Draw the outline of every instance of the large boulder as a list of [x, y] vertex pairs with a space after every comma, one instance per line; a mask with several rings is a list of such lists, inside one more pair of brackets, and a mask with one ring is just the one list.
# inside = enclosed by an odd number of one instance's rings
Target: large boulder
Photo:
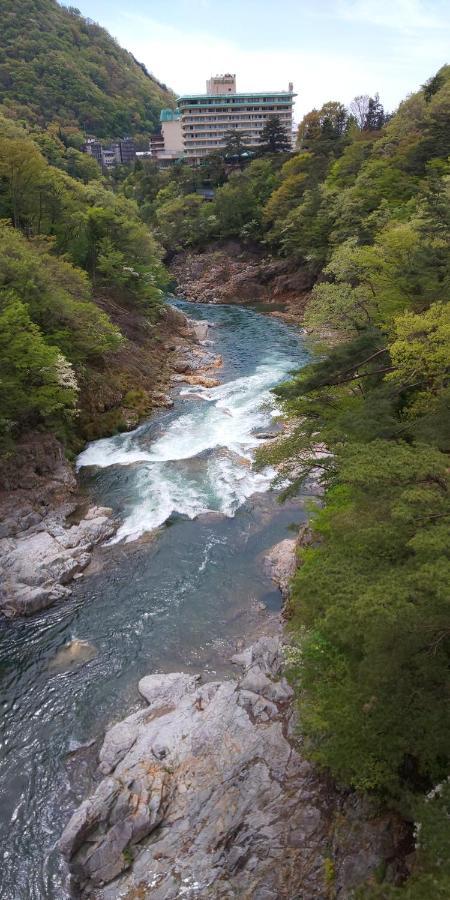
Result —
[[117, 523], [114, 519], [110, 508], [92, 507], [80, 522], [66, 527], [64, 521], [57, 517], [48, 516], [37, 525], [15, 536], [0, 540], [0, 609], [7, 616], [28, 615], [47, 607], [57, 600], [69, 594], [70, 590], [67, 586], [73, 578], [84, 570], [90, 561], [94, 546], [112, 536], [117, 528]]

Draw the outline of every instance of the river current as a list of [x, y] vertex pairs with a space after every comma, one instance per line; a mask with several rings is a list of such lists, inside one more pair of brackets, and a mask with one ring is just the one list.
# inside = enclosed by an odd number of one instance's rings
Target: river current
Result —
[[[305, 519], [304, 498], [281, 506], [270, 487], [273, 471], [254, 472], [252, 459], [260, 431], [271, 427], [276, 410], [270, 389], [308, 359], [299, 330], [252, 310], [226, 306], [197, 306], [179, 301], [176, 305], [193, 318], [210, 321], [211, 350], [224, 356], [219, 387], [208, 389], [179, 385], [173, 410], [160, 412], [133, 432], [90, 443], [78, 459], [80, 478], [91, 501], [113, 507], [121, 525], [111, 544], [98, 550], [86, 574], [75, 585], [71, 598], [29, 619], [0, 623], [0, 685], [2, 709], [0, 743], [0, 899], [5, 900], [63, 900], [68, 897], [66, 873], [55, 844], [69, 816], [85, 794], [92, 775], [89, 751], [78, 749], [101, 736], [107, 726], [138, 706], [137, 681], [151, 671], [191, 670], [227, 674], [227, 658], [239, 640], [251, 636], [269, 614], [280, 609], [280, 596], [263, 572], [261, 562], [264, 551], [290, 534], [290, 528]], [[63, 649], [69, 641], [90, 642], [85, 659], [67, 661]]]

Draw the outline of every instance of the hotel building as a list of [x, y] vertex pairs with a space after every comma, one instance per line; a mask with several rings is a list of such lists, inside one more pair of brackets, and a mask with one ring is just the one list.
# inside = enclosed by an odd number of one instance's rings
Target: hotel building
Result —
[[226, 133], [233, 129], [242, 133], [244, 142], [249, 148], [258, 146], [263, 128], [270, 117], [277, 116], [290, 137], [292, 133], [292, 114], [293, 100], [295, 96], [291, 82], [287, 91], [255, 93], [236, 93], [236, 75], [226, 74], [210, 78], [207, 82], [207, 93], [203, 95], [186, 95], [179, 98], [177, 103], [181, 118], [182, 143], [185, 157], [195, 162], [206, 156], [223, 148], [226, 143]]

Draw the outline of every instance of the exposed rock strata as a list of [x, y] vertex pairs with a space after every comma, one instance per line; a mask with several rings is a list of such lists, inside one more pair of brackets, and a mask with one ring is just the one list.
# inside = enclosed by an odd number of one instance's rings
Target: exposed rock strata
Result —
[[274, 314], [295, 322], [301, 321], [309, 291], [312, 286], [311, 277], [306, 270], [293, 267], [290, 261], [265, 258], [259, 250], [244, 249], [238, 242], [229, 242], [223, 245], [218, 245], [201, 253], [186, 252], [178, 254], [171, 263], [171, 270], [176, 280], [179, 295], [199, 303], [229, 303], [233, 304], [260, 303], [266, 305], [269, 312], [272, 305]]
[[[280, 638], [266, 637], [233, 659], [245, 669], [240, 680], [201, 684], [195, 676], [180, 673], [147, 676], [138, 686], [148, 705], [108, 730], [100, 754], [100, 770], [104, 777], [94, 792], [75, 812], [65, 829], [59, 845], [84, 896], [104, 900], [123, 898], [151, 898], [155, 900], [175, 900], [180, 897], [222, 900], [276, 900], [298, 898], [325, 900], [330, 896], [330, 872], [338, 898], [349, 898], [352, 887], [365, 881], [376, 868], [394, 857], [404, 831], [394, 816], [379, 819], [360, 800], [343, 795], [316, 773], [293, 742], [292, 690], [283, 677]], [[351, 820], [351, 846], [343, 840], [347, 815]], [[339, 837], [335, 837], [336, 816], [339, 821]]]

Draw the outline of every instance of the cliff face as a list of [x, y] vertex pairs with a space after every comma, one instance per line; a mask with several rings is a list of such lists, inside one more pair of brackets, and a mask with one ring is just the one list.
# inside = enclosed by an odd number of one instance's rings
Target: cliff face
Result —
[[171, 270], [177, 284], [177, 293], [190, 300], [201, 303], [261, 304], [269, 311], [294, 322], [301, 322], [312, 283], [309, 273], [294, 266], [288, 260], [274, 260], [266, 257], [259, 251], [245, 249], [237, 242], [228, 242], [210, 248], [201, 253], [185, 252], [175, 256], [171, 264]]

